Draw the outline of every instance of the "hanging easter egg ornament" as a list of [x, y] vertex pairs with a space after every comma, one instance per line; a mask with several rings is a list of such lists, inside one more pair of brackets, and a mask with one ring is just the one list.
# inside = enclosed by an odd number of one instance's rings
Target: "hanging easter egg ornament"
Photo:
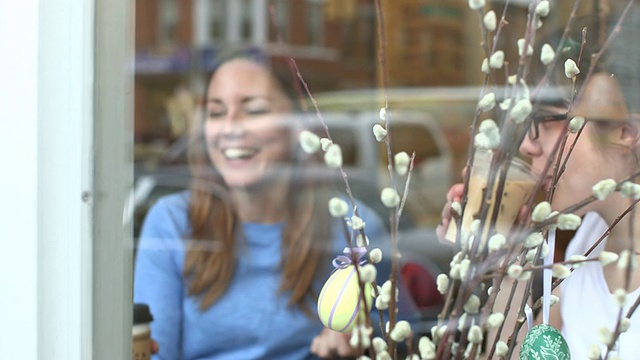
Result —
[[520, 360], [570, 360], [570, 352], [567, 342], [559, 331], [550, 325], [541, 324], [532, 328], [527, 334], [521, 346], [519, 357]]
[[[364, 321], [366, 314], [364, 303], [361, 298], [361, 293], [356, 268], [352, 261], [350, 256], [353, 250], [355, 256], [362, 266], [365, 262], [359, 259], [366, 254], [366, 248], [345, 248], [344, 255], [340, 255], [333, 260], [333, 264], [336, 269], [322, 287], [319, 297], [317, 308], [319, 317], [324, 326], [333, 330], [341, 332], [350, 332], [359, 321]], [[372, 289], [371, 284], [365, 284], [366, 297], [367, 301], [366, 305], [366, 309], [371, 309], [372, 299], [370, 295]]]

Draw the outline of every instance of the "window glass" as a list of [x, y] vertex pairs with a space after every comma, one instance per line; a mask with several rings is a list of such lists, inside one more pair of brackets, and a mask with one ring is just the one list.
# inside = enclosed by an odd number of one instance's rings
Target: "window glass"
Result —
[[[261, 337], [262, 326], [282, 304], [271, 298], [260, 303], [258, 295], [280, 289], [278, 276], [259, 283], [259, 291], [238, 300], [256, 300], [260, 308], [238, 309], [232, 301], [225, 304], [223, 297], [237, 289], [231, 279], [259, 262], [271, 270], [291, 261], [291, 253], [312, 248], [308, 243], [294, 249], [290, 236], [332, 231], [323, 201], [322, 216], [304, 212], [297, 207], [304, 203], [299, 196], [313, 194], [307, 209], [315, 209], [318, 188], [326, 185], [332, 195], [347, 197], [347, 193], [381, 225], [382, 232], [389, 231], [394, 220], [381, 200], [381, 192], [390, 186], [400, 189], [405, 208], [398, 221], [404, 261], [418, 263], [420, 271], [450, 273], [451, 249], [437, 242], [437, 231], [450, 187], [462, 182], [470, 145], [493, 146], [469, 131], [490, 119], [502, 127], [517, 115], [506, 110], [515, 105], [501, 101], [512, 94], [518, 101], [537, 96], [535, 89], [516, 82], [517, 92], [509, 83], [522, 59], [517, 44], [527, 23], [528, 1], [495, 1], [476, 11], [469, 8], [471, 0], [410, 0], [384, 1], [350, 0], [211, 0], [206, 2], [161, 0], [157, 3], [138, 1], [136, 16], [135, 140], [135, 233], [139, 253], [165, 257], [158, 269], [151, 266], [157, 259], [146, 258], [146, 276], [167, 265], [176, 266], [166, 277], [184, 298], [161, 304], [159, 319], [176, 315], [193, 323], [180, 323], [181, 338], [171, 337], [165, 349], [185, 351], [179, 355], [188, 359], [189, 346], [208, 355], [246, 345], [240, 340], [241, 330], [233, 327], [210, 334], [206, 321], [226, 312], [238, 314], [250, 335]], [[261, 235], [276, 232], [276, 241], [292, 248], [273, 250], [269, 257], [251, 256], [257, 263], [244, 262], [241, 251], [253, 251], [250, 236], [252, 229]], [[552, 11], [540, 22], [539, 36], [548, 36], [568, 19], [573, 7], [567, 4], [550, 2]], [[431, 329], [442, 301], [432, 305], [415, 291], [409, 299], [424, 311], [420, 329]], [[389, 172], [389, 151], [393, 157], [402, 151], [414, 159], [412, 174]], [[311, 155], [304, 152], [299, 138], [301, 130], [309, 130], [320, 136], [323, 149]], [[492, 19], [477, 16], [490, 10], [506, 19], [499, 30], [481, 31]], [[211, 350], [191, 334], [221, 335], [229, 344], [214, 343]], [[488, 92], [495, 92], [498, 101], [479, 112], [479, 98]], [[532, 70], [542, 71], [538, 42], [529, 60]], [[273, 223], [289, 226], [293, 220], [309, 221], [306, 227], [269, 228]], [[503, 49], [504, 61], [489, 60], [489, 49]], [[597, 1], [581, 5], [579, 16], [598, 9]], [[580, 39], [569, 38], [564, 52], [580, 49]], [[384, 131], [392, 135], [392, 151], [384, 143]], [[377, 9], [384, 15], [384, 29], [378, 29]], [[620, 70], [632, 73], [633, 64], [619, 64]], [[622, 5], [612, 5], [610, 13], [621, 13]], [[220, 79], [221, 69], [236, 69]], [[628, 88], [635, 87], [626, 78], [619, 81]], [[316, 255], [303, 260], [315, 266]], [[282, 283], [287, 291], [298, 282]], [[299, 272], [297, 268], [285, 268], [288, 274]], [[485, 84], [486, 72], [490, 72], [492, 81]], [[167, 243], [149, 243], [158, 237]], [[389, 245], [391, 237], [386, 234], [384, 246]], [[207, 9], [202, 16], [193, 9]], [[517, 73], [534, 76], [536, 71]], [[246, 198], [257, 202], [249, 207]], [[343, 178], [351, 184], [348, 192]], [[338, 148], [333, 157], [328, 150]]]

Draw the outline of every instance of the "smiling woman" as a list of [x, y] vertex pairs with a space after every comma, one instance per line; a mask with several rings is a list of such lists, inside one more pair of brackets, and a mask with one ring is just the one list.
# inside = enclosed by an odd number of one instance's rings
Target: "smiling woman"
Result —
[[[269, 186], [287, 187], [286, 175], [269, 164], [276, 163], [289, 162], [293, 153], [289, 125], [283, 115], [291, 112], [292, 105], [275, 78], [270, 74], [266, 68], [251, 60], [245, 59], [234, 59], [221, 66], [212, 78], [207, 91], [206, 120], [204, 124], [204, 135], [210, 159], [228, 186], [239, 191], [253, 192], [251, 188], [258, 187], [266, 181], [272, 180]], [[279, 197], [282, 194], [270, 193]]]
[[[236, 56], [221, 62], [210, 78], [205, 97], [206, 105], [204, 115], [193, 129], [189, 157], [192, 179], [189, 191], [167, 196], [159, 200], [147, 215], [142, 229], [136, 262], [134, 300], [149, 305], [154, 317], [152, 335], [159, 345], [158, 359], [253, 359], [260, 358], [301, 359], [314, 358], [311, 347], [313, 339], [322, 334], [314, 343], [313, 351], [327, 353], [341, 345], [345, 356], [355, 351], [346, 346], [349, 335], [336, 333], [329, 336], [312, 310], [316, 307], [317, 295], [330, 270], [330, 255], [340, 253], [346, 245], [341, 219], [331, 219], [327, 208], [329, 193], [323, 181], [308, 175], [312, 158], [302, 152], [297, 143], [302, 121], [294, 115], [295, 102], [287, 96], [286, 85], [276, 77], [269, 66], [253, 58]], [[368, 238], [380, 238], [384, 228], [380, 219], [365, 206], [359, 205], [358, 212], [365, 222]]]

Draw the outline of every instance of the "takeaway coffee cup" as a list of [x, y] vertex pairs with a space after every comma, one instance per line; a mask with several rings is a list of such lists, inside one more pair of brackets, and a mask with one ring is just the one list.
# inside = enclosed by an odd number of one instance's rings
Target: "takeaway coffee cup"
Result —
[[144, 304], [134, 304], [133, 326], [132, 330], [133, 342], [133, 360], [149, 360], [151, 357], [151, 351], [152, 345], [151, 338], [150, 323], [154, 320], [150, 312], [148, 305]]
[[[532, 195], [538, 176], [527, 163], [515, 157], [509, 167], [499, 210], [495, 225], [495, 231], [507, 237], [521, 209]], [[461, 227], [463, 236], [467, 236], [472, 221], [479, 216], [480, 207], [482, 202], [483, 191], [487, 186], [487, 180], [491, 161], [493, 155], [491, 151], [481, 149], [477, 149], [475, 155], [469, 182], [467, 201]], [[499, 173], [496, 179], [482, 233], [482, 241], [485, 242], [489, 229], [489, 223], [497, 200], [496, 193], [500, 175]], [[447, 230], [446, 239], [455, 243], [457, 231], [456, 221], [452, 219]]]

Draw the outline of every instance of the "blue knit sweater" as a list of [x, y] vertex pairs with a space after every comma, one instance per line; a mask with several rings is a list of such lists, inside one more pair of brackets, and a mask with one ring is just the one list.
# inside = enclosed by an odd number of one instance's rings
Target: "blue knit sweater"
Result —
[[[240, 246], [236, 270], [227, 290], [210, 308], [201, 312], [198, 298], [187, 295], [183, 272], [187, 238], [191, 232], [187, 216], [189, 199], [189, 192], [183, 192], [162, 198], [151, 209], [144, 222], [136, 258], [134, 286], [134, 302], [148, 304], [155, 319], [152, 325], [152, 337], [160, 344], [160, 351], [153, 359], [158, 360], [229, 359], [308, 359], [313, 358], [309, 352], [311, 341], [323, 328], [318, 318], [309, 318], [298, 309], [287, 307], [289, 294], [277, 292], [281, 281], [280, 261], [283, 224], [242, 223], [242, 229], [247, 246]], [[366, 222], [366, 230], [373, 244], [383, 241], [384, 229], [380, 220], [371, 210], [360, 205], [359, 213]], [[334, 224], [333, 241], [336, 256], [343, 250], [345, 242], [338, 221]], [[318, 292], [331, 269], [331, 264], [326, 264], [319, 272], [315, 286]], [[379, 270], [379, 279], [389, 274]], [[315, 304], [311, 304], [311, 309], [315, 309]]]

